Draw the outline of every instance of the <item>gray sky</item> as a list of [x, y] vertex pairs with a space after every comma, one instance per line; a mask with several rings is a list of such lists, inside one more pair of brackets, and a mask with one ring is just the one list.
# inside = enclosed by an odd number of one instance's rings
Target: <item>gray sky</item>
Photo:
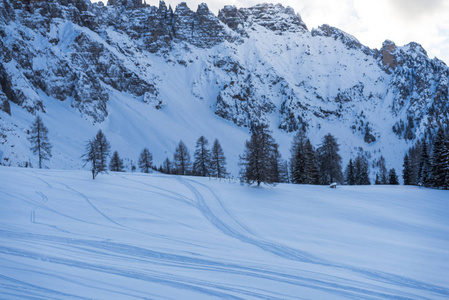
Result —
[[[279, 0], [274, 2], [293, 7], [295, 11], [301, 15], [309, 30], [323, 24], [328, 24], [343, 30], [353, 35], [364, 44], [372, 48], [380, 48], [384, 40], [388, 39], [394, 41], [397, 45], [401, 46], [413, 41], [421, 44], [428, 53], [429, 57], [437, 57], [449, 65], [449, 0], [331, 0]], [[206, 2], [215, 15], [225, 5], [234, 5], [238, 7], [248, 7], [267, 1], [259, 0], [245, 0], [241, 1], [229, 0], [184, 0], [192, 10], [196, 10], [199, 3]], [[174, 8], [182, 0], [164, 0]], [[159, 0], [146, 0], [147, 4], [158, 5]]]

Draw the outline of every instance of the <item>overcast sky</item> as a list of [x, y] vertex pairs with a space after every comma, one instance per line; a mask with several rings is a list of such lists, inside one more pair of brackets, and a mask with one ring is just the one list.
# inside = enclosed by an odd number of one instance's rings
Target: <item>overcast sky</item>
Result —
[[[343, 30], [353, 35], [361, 42], [371, 48], [380, 48], [384, 40], [388, 39], [394, 41], [399, 47], [412, 41], [420, 43], [431, 58], [437, 57], [449, 65], [449, 0], [323, 0], [279, 0], [272, 3], [280, 3], [286, 6], [291, 6], [302, 18], [310, 30], [323, 24], [328, 24]], [[229, 0], [184, 0], [192, 10], [196, 10], [199, 3], [206, 2], [214, 15], [225, 5], [234, 5], [238, 7], [249, 7], [259, 3], [268, 2], [261, 0], [245, 0], [241, 1]], [[164, 0], [174, 8], [182, 0]], [[147, 4], [158, 6], [159, 0], [146, 0]]]

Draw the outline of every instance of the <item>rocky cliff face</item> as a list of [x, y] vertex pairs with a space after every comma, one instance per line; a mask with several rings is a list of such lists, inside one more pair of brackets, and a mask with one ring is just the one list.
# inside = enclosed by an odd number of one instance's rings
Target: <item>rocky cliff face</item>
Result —
[[270, 30], [279, 35], [286, 32], [298, 32], [303, 33], [307, 31], [307, 28], [305, 24], [302, 20], [299, 14], [295, 14], [294, 10], [289, 7], [285, 8], [280, 4], [275, 5], [266, 3], [264, 4], [260, 4], [250, 8], [244, 8], [238, 9], [234, 6], [226, 6], [221, 10], [219, 12], [218, 18], [230, 28], [244, 36], [248, 36], [247, 30], [254, 29], [253, 25], [258, 25]]
[[371, 49], [363, 45], [354, 37], [326, 24], [310, 32], [298, 13], [279, 4], [262, 4], [249, 8], [224, 7], [217, 16], [210, 12], [206, 4], [200, 4], [195, 12], [182, 2], [174, 10], [161, 1], [158, 7], [150, 6], [139, 0], [109, 0], [107, 5], [92, 3], [88, 0], [15, 1], [0, 0], [0, 109], [10, 115], [12, 103], [33, 114], [46, 111], [49, 99], [65, 102], [94, 123], [104, 122], [108, 117], [108, 103], [117, 93], [159, 109], [185, 99], [207, 102], [212, 113], [239, 126], [250, 127], [256, 122], [265, 122], [285, 133], [302, 128], [312, 133], [318, 130], [338, 126], [367, 147], [391, 134], [398, 139], [413, 140], [449, 121], [448, 86], [449, 69], [441, 60], [429, 58], [420, 44], [413, 43], [400, 47], [389, 41], [385, 41], [381, 49]]

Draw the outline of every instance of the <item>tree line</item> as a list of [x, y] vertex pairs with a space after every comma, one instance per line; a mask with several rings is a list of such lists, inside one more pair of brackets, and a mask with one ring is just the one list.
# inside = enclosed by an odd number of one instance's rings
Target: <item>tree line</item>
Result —
[[424, 138], [415, 143], [415, 145], [408, 150], [404, 157], [403, 164], [403, 173], [404, 185], [415, 185], [440, 188], [449, 189], [449, 136], [448, 127], [445, 131], [441, 126], [434, 137]]
[[[240, 173], [241, 180], [251, 184], [258, 184], [265, 183], [269, 184], [284, 183], [326, 185], [334, 182], [349, 185], [371, 185], [369, 162], [368, 157], [360, 152], [354, 159], [350, 159], [343, 174], [342, 169], [342, 159], [339, 153], [339, 145], [336, 138], [330, 132], [324, 136], [319, 147], [315, 149], [304, 131], [299, 130], [294, 137], [290, 150], [291, 156], [289, 160], [283, 159], [279, 151], [279, 146], [273, 137], [272, 132], [265, 123], [252, 126], [250, 139], [245, 142], [243, 154], [239, 157]], [[181, 139], [177, 146], [171, 161], [168, 156], [158, 168], [153, 163], [153, 157], [148, 148], [144, 148], [140, 154], [137, 163], [141, 172], [148, 173], [154, 170], [168, 174], [203, 176], [210, 176], [224, 178], [229, 175], [226, 169], [226, 157], [219, 141], [215, 139], [210, 149], [208, 139], [202, 136], [197, 140], [192, 162], [189, 149]], [[449, 188], [449, 134], [440, 128], [430, 144], [426, 143], [426, 139], [417, 142], [404, 156], [403, 171], [404, 185], [422, 185], [428, 187], [436, 187]], [[90, 162], [93, 180], [100, 173], [108, 170], [119, 172], [125, 171], [124, 164], [117, 151], [114, 151], [109, 161], [111, 146], [100, 129], [95, 137], [86, 142], [85, 151], [82, 157], [86, 164]], [[41, 118], [37, 116], [31, 128], [29, 139], [32, 152], [38, 156], [40, 169], [44, 160], [48, 160], [51, 156], [52, 146], [48, 138], [48, 130], [44, 125]], [[373, 165], [379, 168], [374, 184], [399, 184], [398, 177], [394, 168], [387, 171], [385, 159], [382, 155]], [[133, 163], [130, 169], [134, 172], [137, 168]]]
[[[167, 157], [159, 168], [153, 165], [153, 157], [148, 148], [144, 148], [140, 154], [138, 160], [138, 166], [141, 172], [146, 173], [150, 173], [153, 169], [168, 174], [203, 176], [211, 176], [223, 178], [227, 176], [226, 165], [226, 159], [222, 148], [218, 139], [215, 139], [211, 150], [209, 147], [209, 141], [202, 135], [197, 141], [195, 150], [193, 164], [188, 149], [182, 139], [178, 144], [175, 150], [172, 161]], [[106, 160], [110, 152], [110, 145], [100, 129], [96, 136], [86, 143], [86, 150], [82, 157], [86, 164], [90, 162], [93, 180], [100, 173], [108, 170], [118, 172], [125, 172], [124, 164], [117, 151], [114, 151], [108, 164]], [[132, 172], [137, 168], [132, 164]]]
[[[278, 151], [278, 147], [267, 125], [262, 124], [253, 128], [250, 140], [245, 143], [244, 155], [240, 157], [240, 164], [242, 168], [240, 172], [242, 179], [251, 184], [256, 182], [258, 186], [263, 182], [270, 184], [274, 184], [278, 182], [289, 182], [295, 184], [327, 185], [333, 183], [352, 185], [370, 185], [370, 170], [367, 155], [359, 154], [354, 160], [350, 159], [344, 173], [342, 171], [342, 159], [339, 153], [339, 145], [336, 138], [330, 132], [324, 136], [320, 145], [315, 149], [304, 131], [298, 131], [293, 139], [290, 151], [291, 155], [289, 162], [282, 159]], [[399, 184], [395, 169], [390, 169], [387, 174], [385, 159], [381, 157], [379, 161], [381, 175], [377, 174], [375, 184]]]

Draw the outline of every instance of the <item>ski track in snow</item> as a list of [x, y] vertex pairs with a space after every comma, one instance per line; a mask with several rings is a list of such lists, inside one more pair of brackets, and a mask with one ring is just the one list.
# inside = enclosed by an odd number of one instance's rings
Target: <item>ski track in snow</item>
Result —
[[17, 192], [14, 192], [22, 197], [18, 197], [9, 193], [0, 190], [0, 193], [4, 193], [3, 194], [21, 201], [25, 202], [29, 204], [56, 214], [64, 217], [70, 219], [80, 222], [93, 225], [106, 226], [101, 224], [87, 221], [68, 215], [57, 211], [41, 203], [39, 203], [28, 197]]
[[192, 180], [187, 180], [189, 181], [197, 184], [208, 190], [208, 192], [212, 194], [214, 199], [215, 199], [220, 206], [220, 208], [224, 211], [227, 216], [231, 218], [233, 222], [234, 222], [249, 234], [253, 236], [257, 236], [252, 230], [243, 223], [233, 216], [226, 207], [224, 203], [211, 188], [208, 187], [208, 186], [196, 181]]
[[[154, 234], [150, 233], [124, 225], [114, 220], [104, 213], [93, 204], [86, 195], [77, 190], [72, 187], [61, 182], [57, 182], [67, 189], [73, 192], [83, 198], [93, 210], [99, 214], [108, 221], [122, 228], [123, 229], [138, 233], [144, 235], [153, 236], [168, 239], [187, 244], [189, 244], [184, 241], [180, 241], [179, 239], [172, 238], [168, 236], [158, 234]], [[168, 193], [176, 195], [178, 197], [169, 196], [166, 194], [160, 193], [156, 193], [156, 194], [176, 200], [181, 200], [184, 204], [192, 205], [192, 203], [188, 202], [188, 199], [182, 195], [168, 190], [159, 188], [153, 185], [143, 183], [139, 181], [128, 179], [129, 181], [133, 181], [139, 183], [144, 184], [153, 188], [156, 188]]]
[[[191, 190], [197, 200], [198, 208], [205, 217], [207, 219], [217, 228], [225, 234], [245, 242], [256, 246], [275, 255], [283, 258], [305, 262], [316, 262], [318, 259], [310, 254], [305, 252], [290, 248], [279, 245], [266, 241], [250, 237], [238, 230], [233, 228], [221, 220], [215, 215], [207, 204], [204, 197], [202, 195], [193, 185], [182, 178], [178, 177], [178, 180]], [[221, 202], [218, 198], [215, 199]]]
[[[279, 258], [301, 263], [336, 269], [332, 274], [338, 274], [340, 270], [351, 272], [368, 280], [349, 280], [344, 277], [327, 274], [315, 273], [319, 276], [306, 276], [273, 270], [266, 266], [254, 266], [166, 252], [153, 250], [143, 247], [106, 240], [96, 240], [31, 233], [15, 230], [10, 226], [0, 228], [0, 241], [16, 241], [40, 247], [50, 247], [59, 250], [55, 253], [68, 253], [74, 255], [66, 256], [42, 252], [33, 248], [29, 250], [4, 243], [0, 245], [0, 257], [8, 262], [23, 261], [32, 266], [32, 261], [41, 261], [57, 266], [64, 266], [157, 284], [182, 290], [186, 290], [210, 297], [216, 297], [226, 299], [247, 299], [248, 297], [260, 299], [280, 299], [291, 298], [291, 295], [279, 293], [262, 287], [254, 288], [223, 283], [217, 281], [195, 278], [180, 274], [157, 271], [157, 266], [190, 270], [212, 271], [218, 273], [267, 280], [275, 283], [293, 285], [337, 295], [344, 298], [361, 299], [377, 299], [381, 298], [398, 299], [432, 299], [413, 292], [414, 290], [441, 297], [449, 297], [449, 289], [381, 271], [331, 262], [301, 250], [263, 239], [230, 212], [225, 203], [212, 188], [198, 181], [177, 176], [176, 181], [187, 188], [194, 198], [146, 182], [121, 176], [121, 179], [151, 188], [151, 193], [171, 199], [190, 207], [195, 207], [205, 219], [224, 235], [260, 249]], [[36, 221], [36, 211], [44, 210], [75, 221], [122, 231], [154, 236], [179, 242], [186, 242], [175, 238], [160, 234], [154, 234], [124, 225], [102, 211], [84, 193], [61, 181], [55, 181], [66, 189], [82, 198], [92, 210], [113, 226], [90, 222], [58, 211], [49, 206], [49, 197], [42, 191], [34, 191], [40, 200], [32, 199], [16, 191], [13, 194], [0, 190], [5, 195], [31, 205], [29, 222], [33, 225], [43, 225], [71, 236], [78, 235], [53, 225]], [[86, 299], [90, 298], [45, 287], [3, 274], [0, 264], [0, 296], [5, 298], [16, 297], [43, 299], [54, 299], [67, 298]], [[77, 285], [100, 289], [130, 298], [147, 299], [149, 295], [137, 290], [129, 290], [125, 293], [121, 290], [96, 286], [82, 281], [76, 281]], [[74, 281], [42, 270], [40, 275], [58, 278], [65, 281]], [[48, 189], [55, 189], [54, 185], [40, 178], [36, 172], [33, 176], [45, 184]], [[120, 263], [108, 265], [106, 260], [112, 260]], [[150, 191], [133, 186], [133, 190]], [[103, 261], [97, 261], [92, 257], [101, 257]], [[412, 289], [406, 292], [403, 288]]]
[[[108, 267], [102, 265], [61, 258], [34, 253], [30, 251], [26, 251], [0, 246], [0, 253], [13, 256], [44, 261], [56, 264], [79, 268], [86, 270], [92, 270], [128, 278], [136, 279], [144, 281], [157, 283], [183, 289], [193, 290], [208, 295], [228, 299], [244, 299], [233, 295], [227, 292], [238, 292], [246, 295], [263, 299], [270, 299], [263, 294], [253, 293], [243, 290], [230, 287], [225, 287], [212, 282], [204, 282], [197, 280], [164, 274], [157, 272], [153, 273], [149, 271], [144, 273], [130, 269], [122, 269], [110, 266]], [[140, 250], [136, 248], [127, 249], [125, 245], [116, 245], [109, 243], [103, 243], [103, 246], [98, 248], [110, 251], [114, 251], [114, 246], [119, 248], [124, 247], [125, 253], [129, 255], [129, 250]], [[164, 257], [164, 253], [156, 253], [154, 257], [158, 260]], [[88, 241], [87, 246], [92, 247], [99, 246]], [[139, 249], [146, 255], [151, 254], [143, 249]], [[178, 259], [179, 263], [183, 264], [184, 261]], [[133, 253], [133, 255], [139, 255], [139, 253]]]
[[[32, 223], [36, 223], [35, 218], [35, 216], [36, 210], [40, 207], [36, 206], [32, 208], [30, 216], [30, 222]], [[36, 191], [36, 195], [37, 193], [42, 199], [42, 204], [46, 203], [48, 200], [48, 198], [41, 192]]]
[[[51, 244], [59, 244], [75, 246], [80, 246], [82, 250], [91, 251], [101, 251], [99, 253], [106, 254], [117, 260], [119, 257], [135, 260], [142, 264], [153, 263], [158, 264], [162, 262], [169, 265], [179, 267], [193, 269], [214, 270], [239, 275], [247, 275], [253, 277], [263, 278], [279, 282], [292, 284], [341, 294], [342, 296], [351, 298], [363, 295], [364, 299], [378, 299], [378, 297], [396, 299], [413, 299], [413, 296], [407, 297], [373, 291], [368, 289], [358, 288], [333, 282], [292, 275], [285, 274], [267, 270], [254, 268], [202, 259], [155, 251], [128, 245], [104, 241], [100, 242], [96, 241], [76, 239], [70, 239], [59, 237], [28, 234], [17, 234], [7, 231], [0, 230], [0, 236], [18, 239], [32, 240], [37, 242], [42, 241], [51, 242]], [[66, 259], [64, 259], [52, 256], [39, 254], [29, 251], [18, 250], [13, 248], [0, 246], [0, 253], [38, 260], [75, 267], [103, 272], [146, 281], [150, 281], [147, 275], [136, 272]], [[161, 281], [157, 282], [171, 285], [181, 280], [173, 277], [171, 283]], [[262, 294], [250, 294], [256, 298], [272, 299]], [[217, 295], [207, 292], [207, 294], [222, 297], [226, 294]], [[134, 256], [129, 257], [130, 253]], [[182, 281], [188, 281], [186, 278]]]
[[[0, 274], [0, 287], [6, 288], [12, 292], [7, 293], [0, 290], [0, 295], [11, 296], [15, 297], [20, 296], [31, 299], [59, 299], [62, 297], [66, 297], [80, 299], [89, 299], [91, 298], [81, 297], [71, 294], [63, 293], [59, 291], [31, 284], [24, 281], [16, 279], [6, 276]], [[46, 293], [42, 297], [39, 293]], [[17, 293], [12, 293], [15, 291]], [[24, 288], [26, 291], [25, 293]]]
[[[383, 272], [361, 268], [351, 266], [335, 264], [316, 257], [308, 253], [282, 245], [272, 243], [268, 241], [260, 240], [250, 237], [237, 230], [232, 228], [223, 222], [214, 214], [206, 203], [205, 199], [199, 191], [190, 183], [178, 176], [178, 180], [190, 189], [195, 196], [198, 203], [198, 208], [203, 214], [214, 226], [227, 235], [238, 239], [242, 241], [256, 246], [277, 256], [287, 259], [326, 266], [336, 268], [348, 270], [365, 276], [374, 280], [389, 283], [393, 283], [400, 286], [423, 290], [449, 296], [449, 289], [417, 281], [412, 279]], [[208, 189], [219, 203], [221, 208], [229, 215], [229, 212], [224, 209], [219, 198], [209, 189]], [[188, 181], [197, 184], [201, 184], [193, 180]]]
[[105, 218], [105, 219], [114, 224], [120, 227], [122, 227], [126, 228], [127, 227], [123, 225], [119, 223], [118, 223], [109, 217], [101, 211], [91, 202], [87, 196], [75, 189], [66, 184], [59, 182], [60, 184], [64, 186], [69, 190], [77, 194], [83, 198], [89, 205], [92, 208], [99, 214]]
[[[39, 207], [40, 206], [36, 206], [32, 208], [30, 215], [30, 223], [47, 226], [51, 228], [55, 229], [64, 233], [73, 234], [72, 232], [65, 230], [55, 225], [48, 224], [36, 221], [36, 212]], [[40, 196], [42, 199], [41, 204], [46, 204], [44, 203], [48, 202], [48, 198], [43, 192], [37, 191], [36, 190], [36, 194]]]
[[161, 191], [161, 193], [159, 193], [152, 191], [152, 193], [153, 193], [164, 196], [164, 197], [168, 197], [174, 200], [181, 201], [181, 202], [190, 206], [194, 206], [194, 205], [190, 199], [179, 193], [165, 189], [159, 187], [148, 183], [136, 180], [131, 179], [124, 176], [121, 176], [122, 179], [141, 184], [142, 185], [150, 187]]

